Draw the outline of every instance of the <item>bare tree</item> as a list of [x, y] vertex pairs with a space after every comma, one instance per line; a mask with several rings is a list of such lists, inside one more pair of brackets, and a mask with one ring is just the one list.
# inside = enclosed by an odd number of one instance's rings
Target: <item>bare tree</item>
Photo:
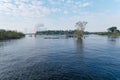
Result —
[[75, 27], [77, 27], [77, 29], [75, 33], [78, 39], [81, 39], [83, 36], [83, 32], [84, 34], [85, 27], [88, 22], [84, 21], [83, 22], [79, 21], [75, 24]]

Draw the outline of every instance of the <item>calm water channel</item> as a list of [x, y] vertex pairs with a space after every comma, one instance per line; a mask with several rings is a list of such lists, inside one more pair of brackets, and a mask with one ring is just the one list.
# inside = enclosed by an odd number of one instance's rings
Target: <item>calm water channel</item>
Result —
[[49, 39], [50, 36], [44, 36], [30, 37], [26, 37], [22, 39], [16, 40], [4, 41], [0, 41], [0, 80], [120, 80], [120, 40], [119, 38], [115, 38], [104, 36], [88, 35], [83, 41], [79, 40], [74, 39], [76, 38], [71, 38], [67, 39], [60, 35], [58, 40], [55, 36], [51, 36], [55, 38], [53, 39]]

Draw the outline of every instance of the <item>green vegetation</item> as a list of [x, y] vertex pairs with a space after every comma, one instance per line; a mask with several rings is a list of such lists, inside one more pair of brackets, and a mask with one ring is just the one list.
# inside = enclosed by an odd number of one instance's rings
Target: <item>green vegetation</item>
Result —
[[56, 30], [49, 30], [47, 31], [43, 31], [37, 32], [37, 34], [42, 35], [60, 35], [69, 34], [73, 34], [75, 32], [71, 30], [69, 31], [58, 30], [54, 31]]
[[115, 36], [120, 36], [120, 32], [117, 28], [116, 26], [113, 26], [109, 28], [108, 27], [107, 32], [95, 32], [92, 34], [102, 35]]
[[[76, 30], [71, 30], [67, 31], [66, 29], [66, 31], [60, 30], [62, 31], [57, 30], [59, 31], [49, 31], [51, 30], [47, 31], [40, 31], [35, 34], [43, 35], [41, 34], [46, 35], [66, 35], [68, 37], [74, 37], [75, 36], [79, 39], [80, 39], [84, 36], [82, 35], [86, 33], [85, 31], [84, 33], [85, 27], [88, 22], [84, 21], [80, 22], [82, 21], [79, 21], [75, 24]], [[88, 32], [87, 33], [88, 35]]]
[[92, 32], [89, 34], [93, 34], [102, 35], [108, 35], [108, 32]]
[[75, 34], [78, 39], [82, 39], [82, 38], [84, 34], [85, 27], [88, 22], [82, 21], [84, 22], [79, 21], [75, 24], [75, 28], [76, 26], [77, 28], [75, 32]]
[[12, 31], [0, 30], [0, 40], [15, 39], [18, 39], [24, 37], [25, 35], [24, 34], [20, 32]]
[[[56, 30], [49, 30], [47, 31], [40, 31], [35, 34], [42, 35], [73, 35], [78, 34], [77, 31], [78, 30], [65, 30], [67, 31], [59, 30], [54, 31]], [[118, 27], [113, 26], [113, 27], [108, 28], [106, 32], [86, 32], [86, 30], [83, 34], [87, 35], [90, 34], [102, 35], [115, 36], [120, 36], [120, 31], [116, 28]]]
[[94, 33], [89, 33], [92, 34], [103, 35], [107, 36], [105, 35], [112, 36], [120, 36], [120, 32], [115, 33], [105, 32], [92, 32]]
[[115, 26], [108, 28], [108, 32], [112, 33], [116, 33], [120, 32], [117, 28], [118, 27]]
[[[42, 35], [74, 35], [76, 31], [77, 30], [65, 30], [67, 31], [59, 30], [54, 31], [56, 30], [50, 30], [46, 31], [40, 31], [35, 34]], [[84, 32], [84, 34], [89, 34], [89, 32]]]

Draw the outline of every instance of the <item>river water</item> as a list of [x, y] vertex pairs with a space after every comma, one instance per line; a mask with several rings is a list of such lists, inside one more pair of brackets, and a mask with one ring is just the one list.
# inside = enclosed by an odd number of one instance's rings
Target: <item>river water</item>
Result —
[[14, 40], [0, 41], [0, 80], [120, 80], [120, 41], [119, 37], [110, 37], [104, 36], [90, 35], [85, 37], [86, 38], [82, 40], [78, 40], [75, 38], [66, 38], [63, 36], [59, 36], [58, 35], [59, 39], [54, 36], [45, 36], [29, 37], [21, 38], [23, 39]]

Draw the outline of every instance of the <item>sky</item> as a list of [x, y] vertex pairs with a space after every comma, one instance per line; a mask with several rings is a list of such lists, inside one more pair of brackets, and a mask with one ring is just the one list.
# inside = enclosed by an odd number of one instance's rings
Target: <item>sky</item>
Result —
[[14, 30], [19, 31], [26, 33], [34, 32], [38, 30], [72, 30], [76, 29], [75, 24], [76, 22], [81, 21], [87, 21], [88, 23], [85, 28], [86, 31], [94, 32], [101, 31], [106, 31], [107, 29], [108, 28], [112, 26], [117, 26], [119, 30], [120, 28], [120, 0], [0, 0], [0, 29]]

